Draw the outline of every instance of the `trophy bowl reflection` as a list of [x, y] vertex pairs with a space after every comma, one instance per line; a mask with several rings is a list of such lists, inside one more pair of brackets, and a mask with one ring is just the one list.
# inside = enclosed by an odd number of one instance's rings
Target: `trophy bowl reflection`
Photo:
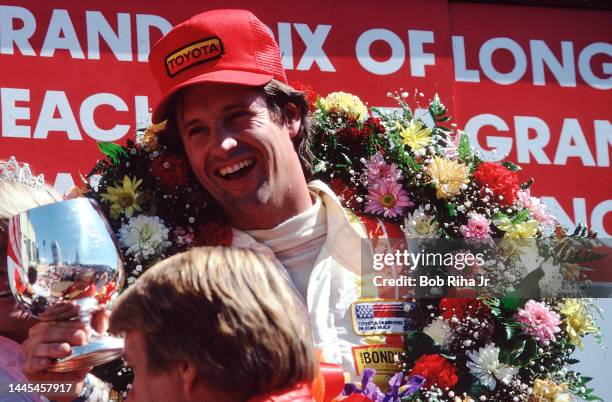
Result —
[[85, 345], [72, 347], [72, 354], [57, 361], [47, 370], [57, 372], [73, 371], [102, 364], [120, 357], [123, 349], [123, 339], [99, 334], [91, 328], [91, 312], [105, 305], [114, 298], [123, 284], [124, 272], [117, 242], [109, 225], [96, 202], [86, 198], [79, 198], [34, 208], [10, 218], [7, 265], [11, 290], [17, 301], [35, 317], [53, 305], [74, 302], [80, 305], [80, 318], [90, 334]]

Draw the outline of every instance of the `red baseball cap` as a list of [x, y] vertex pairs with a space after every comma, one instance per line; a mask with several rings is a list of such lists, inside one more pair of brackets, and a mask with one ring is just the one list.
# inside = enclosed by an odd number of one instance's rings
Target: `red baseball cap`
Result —
[[251, 86], [262, 86], [274, 79], [287, 83], [278, 46], [268, 29], [257, 17], [247, 10], [228, 9], [203, 12], [178, 25], [171, 30], [154, 45], [149, 56], [149, 66], [162, 92], [162, 98], [154, 109], [152, 119], [153, 123], [159, 123], [167, 118], [167, 106], [178, 90], [191, 85], [203, 83], [221, 83]]

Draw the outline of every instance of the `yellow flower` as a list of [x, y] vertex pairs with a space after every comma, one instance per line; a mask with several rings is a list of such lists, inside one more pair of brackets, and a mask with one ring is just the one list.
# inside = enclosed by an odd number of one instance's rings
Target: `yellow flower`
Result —
[[570, 343], [582, 350], [583, 348], [582, 337], [590, 333], [597, 333], [599, 330], [592, 320], [592, 319], [584, 305], [579, 299], [566, 299], [561, 306], [560, 312], [563, 317], [563, 322], [565, 325], [566, 332], [568, 333]]
[[328, 113], [333, 112], [360, 121], [364, 121], [368, 114], [368, 110], [364, 103], [356, 96], [345, 92], [333, 92], [324, 98], [320, 99], [320, 104], [323, 111]]
[[110, 209], [111, 217], [116, 219], [122, 211], [127, 218], [131, 217], [135, 211], [141, 211], [141, 208], [138, 204], [138, 198], [140, 193], [136, 191], [142, 183], [142, 179], [135, 179], [131, 180], [126, 174], [121, 185], [116, 183], [115, 186], [111, 186], [107, 188], [107, 193], [101, 194], [102, 199], [111, 203]]
[[435, 157], [433, 161], [427, 167], [426, 173], [431, 182], [436, 186], [436, 194], [439, 199], [450, 197], [459, 193], [463, 184], [467, 184], [469, 181], [468, 176], [469, 170], [468, 166], [462, 164], [456, 161], [449, 160], [439, 157]]
[[532, 394], [529, 399], [529, 402], [571, 402], [573, 399], [571, 394], [567, 393], [568, 385], [564, 383], [565, 384], [558, 385], [549, 379], [546, 380], [536, 379], [534, 383]]
[[507, 216], [495, 221], [496, 226], [500, 229], [506, 232], [504, 236], [513, 239], [526, 239], [535, 237], [538, 231], [539, 226], [539, 222], [535, 220], [528, 220], [524, 222], [514, 224]]
[[409, 123], [407, 128], [403, 128], [398, 122], [396, 126], [399, 131], [405, 145], [409, 146], [412, 150], [416, 152], [421, 150], [430, 143], [431, 139], [431, 130], [428, 128], [420, 121], [413, 119]]

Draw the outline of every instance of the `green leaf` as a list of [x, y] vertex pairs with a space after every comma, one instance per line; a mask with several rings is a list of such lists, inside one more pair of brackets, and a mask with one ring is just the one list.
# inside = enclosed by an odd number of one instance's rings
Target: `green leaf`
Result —
[[518, 308], [523, 306], [525, 302], [525, 300], [519, 297], [519, 296], [514, 290], [506, 295], [501, 299], [501, 303], [503, 307], [509, 310], [516, 311]]
[[323, 107], [322, 99], [321, 97], [317, 97], [316, 102], [316, 107], [317, 109], [321, 109], [322, 111]]
[[520, 366], [524, 367], [528, 365], [529, 362], [537, 358], [538, 352], [538, 346], [536, 340], [530, 337], [527, 340], [522, 353], [517, 359]]
[[426, 334], [422, 332], [415, 331], [408, 334], [406, 338], [407, 352], [409, 360], [414, 361], [419, 360], [417, 359], [423, 355], [432, 354], [438, 353], [439, 349], [435, 344], [434, 340]]
[[529, 219], [529, 211], [528, 209], [524, 209], [520, 211], [516, 214], [516, 216], [512, 219], [512, 223], [514, 224], [517, 224], [525, 222]]
[[507, 349], [503, 348], [500, 350], [499, 359], [500, 361], [505, 363], [510, 364], [510, 351]]
[[434, 121], [438, 121], [438, 118], [444, 115], [447, 111], [446, 107], [442, 104], [439, 97], [437, 93], [436, 93], [429, 106], [429, 110], [432, 115], [433, 115], [434, 119]]
[[343, 152], [341, 152], [341, 156], [344, 158], [345, 162], [349, 169], [352, 165], [352, 163], [353, 163], [351, 158]]
[[520, 188], [523, 190], [525, 190], [531, 187], [533, 184], [535, 180], [532, 178], [531, 177], [528, 181], [522, 184], [521, 184]]
[[447, 207], [449, 214], [449, 215], [451, 218], [456, 216], [456, 213], [454, 204], [448, 203], [447, 202]]
[[518, 359], [518, 358], [523, 352], [525, 348], [527, 341], [528, 340], [519, 335], [511, 340], [510, 349], [510, 360], [513, 361]]
[[583, 376], [581, 378], [582, 384], [585, 384], [593, 380], [593, 377]]
[[506, 162], [502, 162], [501, 164], [508, 169], [515, 172], [522, 170], [523, 169], [519, 166], [509, 161], [504, 161]]
[[402, 157], [410, 168], [415, 171], [420, 171], [420, 167], [422, 167], [408, 154], [404, 154]]
[[111, 142], [97, 142], [98, 147], [102, 153], [108, 157], [114, 165], [120, 163], [120, 156], [128, 156], [126, 149], [119, 145]]
[[505, 213], [501, 212], [498, 212], [493, 216], [494, 220], [502, 220], [506, 218], [508, 218], [509, 219], [507, 215]]
[[482, 385], [480, 385], [482, 384], [478, 381], [474, 383], [470, 389], [469, 394], [477, 398], [482, 395], [488, 395], [490, 391], [489, 390], [488, 388]]
[[513, 326], [508, 324], [504, 324], [505, 331], [506, 333], [506, 337], [508, 340], [511, 339], [514, 334], [514, 328]]
[[459, 145], [457, 150], [461, 158], [466, 159], [464, 158], [469, 158], [472, 154], [469, 136], [465, 133], [461, 133], [460, 136], [461, 134]]

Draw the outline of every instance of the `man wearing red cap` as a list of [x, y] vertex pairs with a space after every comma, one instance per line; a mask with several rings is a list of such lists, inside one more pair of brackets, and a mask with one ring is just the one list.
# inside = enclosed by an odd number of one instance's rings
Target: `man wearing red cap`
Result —
[[312, 154], [309, 147], [308, 104], [303, 94], [288, 86], [278, 46], [265, 25], [250, 12], [243, 10], [214, 10], [197, 15], [177, 26], [153, 46], [149, 59], [150, 67], [164, 95], [153, 112], [153, 124], [165, 123], [165, 130], [160, 134], [159, 141], [177, 152], [186, 154], [195, 176], [216, 201], [234, 227], [233, 246], [252, 248], [277, 260], [286, 270], [293, 284], [306, 302], [316, 348], [320, 349], [326, 361], [338, 363], [356, 380], [354, 347], [365, 344], [366, 340], [353, 326], [351, 310], [363, 290], [358, 287], [362, 256], [370, 257], [371, 249], [362, 247], [362, 239], [367, 236], [361, 225], [352, 223], [332, 190], [320, 181], [309, 181], [312, 165]]
[[163, 95], [153, 114], [153, 124], [166, 123], [166, 128], [160, 135], [160, 143], [186, 155], [197, 179], [217, 202], [235, 229], [233, 245], [254, 248], [275, 257], [287, 271], [292, 282], [307, 303], [316, 347], [322, 350], [325, 359], [342, 365], [356, 380], [353, 347], [365, 344], [366, 340], [354, 328], [351, 311], [360, 294], [358, 282], [363, 254], [367, 256], [371, 249], [362, 250], [362, 239], [366, 234], [360, 224], [352, 224], [333, 191], [320, 181], [310, 181], [313, 159], [309, 144], [308, 105], [303, 94], [288, 86], [278, 46], [265, 25], [250, 12], [243, 10], [216, 10], [200, 14], [177, 26], [153, 46], [149, 59], [150, 67]]

